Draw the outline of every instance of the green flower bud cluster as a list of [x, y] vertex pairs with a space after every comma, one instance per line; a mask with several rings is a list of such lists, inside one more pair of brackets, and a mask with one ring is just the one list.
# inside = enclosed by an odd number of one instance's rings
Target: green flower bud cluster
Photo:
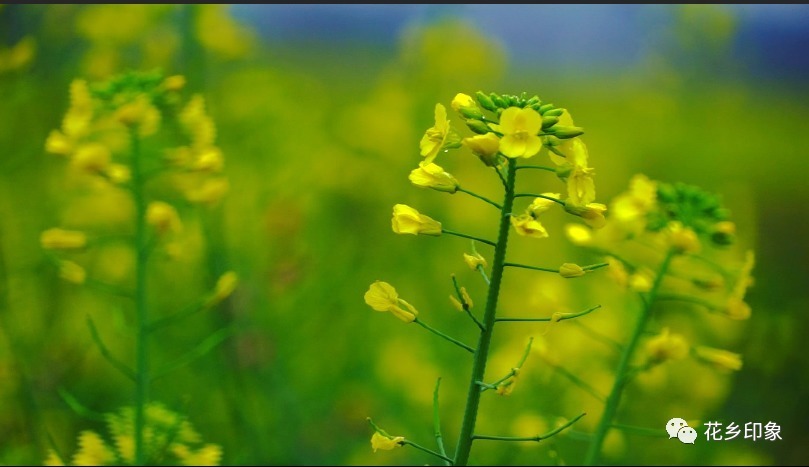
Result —
[[658, 231], [662, 229], [672, 221], [680, 221], [683, 226], [692, 228], [698, 235], [708, 236], [714, 245], [723, 246], [733, 243], [734, 235], [734, 225], [728, 221], [730, 214], [728, 210], [722, 207], [720, 199], [717, 195], [707, 192], [698, 187], [684, 184], [679, 182], [674, 184], [659, 183], [657, 189], [657, 208], [649, 213], [648, 221], [648, 228], [652, 231]]

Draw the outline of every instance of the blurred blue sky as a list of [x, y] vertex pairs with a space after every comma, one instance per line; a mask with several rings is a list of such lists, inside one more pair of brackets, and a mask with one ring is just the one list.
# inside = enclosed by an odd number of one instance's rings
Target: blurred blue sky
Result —
[[[305, 4], [301, 5], [234, 5], [233, 12], [238, 18], [254, 25], [268, 42], [336, 48], [359, 42], [393, 50], [403, 28], [415, 22], [431, 21], [446, 14], [468, 18], [486, 34], [504, 44], [516, 69], [541, 63], [545, 66], [562, 67], [571, 71], [598, 68], [602, 70], [631, 66], [639, 63], [650, 54], [665, 46], [675, 6], [634, 4], [626, 5], [492, 5], [488, 4], [442, 5], [409, 4], [389, 5], [372, 5]], [[804, 81], [809, 68], [809, 5], [723, 4], [736, 20], [736, 33], [728, 56], [743, 64], [741, 71], [753, 77]]]

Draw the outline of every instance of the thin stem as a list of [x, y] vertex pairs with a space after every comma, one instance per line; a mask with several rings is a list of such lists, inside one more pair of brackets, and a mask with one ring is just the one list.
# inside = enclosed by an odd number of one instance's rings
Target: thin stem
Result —
[[447, 340], [471, 353], [475, 353], [475, 350], [467, 345], [427, 325], [416, 317], [413, 322], [421, 326], [431, 332], [446, 340]]
[[702, 306], [709, 309], [711, 311], [717, 311], [719, 307], [703, 299], [698, 298], [685, 295], [675, 294], [659, 294], [657, 298], [658, 301], [679, 301], [693, 304]]
[[173, 362], [166, 365], [162, 368], [154, 372], [151, 380], [154, 380], [167, 374], [174, 370], [190, 363], [205, 355], [235, 332], [236, 329], [233, 327], [220, 329], [204, 340], [196, 347]]
[[441, 379], [440, 376], [436, 382], [433, 397], [433, 424], [434, 434], [440, 454], [445, 458], [445, 465], [451, 465], [451, 461], [447, 458], [440, 426], [439, 396], [438, 398]]
[[[501, 181], [503, 185], [504, 189], [508, 190], [508, 183], [506, 177], [504, 177], [501, 171], [498, 166], [495, 166], [494, 169]], [[511, 166], [511, 160], [509, 160], [509, 166]]]
[[503, 208], [497, 203], [487, 198], [465, 189], [459, 186], [458, 185], [457, 190], [457, 191], [462, 192], [479, 199], [499, 209]]
[[510, 224], [510, 214], [512, 210], [514, 198], [514, 189], [516, 178], [516, 163], [509, 158], [506, 178], [502, 179], [502, 174], [497, 170], [504, 183], [505, 191], [497, 240], [493, 259], [491, 276], [483, 322], [485, 329], [481, 331], [477, 348], [474, 355], [474, 362], [467, 395], [466, 403], [454, 464], [459, 465], [467, 465], [473, 442], [473, 436], [481, 394], [480, 388], [478, 384], [484, 377], [496, 316], [496, 312], [505, 261]]
[[563, 206], [565, 205], [565, 202], [559, 199], [550, 196], [539, 194], [526, 193], [523, 193], [519, 194], [515, 194], [514, 196], [515, 198], [526, 197], [543, 198], [554, 202]]
[[511, 317], [498, 318], [494, 321], [499, 322], [549, 322], [554, 321], [559, 322], [584, 316], [600, 308], [603, 305], [597, 305], [583, 311], [575, 313], [563, 313], [555, 319], [553, 317], [545, 318], [509, 318]]
[[486, 273], [484, 268], [483, 265], [478, 265], [476, 269], [477, 269], [483, 278], [487, 285], [490, 285], [490, 280]]
[[507, 375], [494, 382], [489, 384], [481, 382], [478, 383], [481, 387], [481, 392], [491, 389], [495, 389], [501, 384], [511, 378], [517, 375], [527, 359], [533, 342], [533, 337], [530, 337], [527, 345], [523, 355], [521, 359], [516, 366], [511, 369]]
[[629, 433], [636, 434], [644, 436], [657, 437], [666, 437], [668, 436], [660, 431], [662, 430], [636, 426], [617, 424], [613, 424], [612, 427], [618, 429], [625, 431]]
[[571, 381], [572, 383], [591, 395], [599, 401], [603, 403], [606, 401], [606, 397], [604, 396], [583, 380], [581, 379], [573, 373], [562, 367], [556, 365], [552, 365], [556, 371], [557, 371], [563, 376]]
[[413, 447], [426, 453], [430, 454], [443, 460], [449, 464], [447, 465], [452, 465], [452, 459], [446, 456], [441, 454], [419, 445], [409, 440], [406, 439], [401, 442], [403, 446], [404, 445], [409, 445]]
[[128, 378], [134, 381], [138, 381], [135, 372], [125, 364], [113, 356], [101, 339], [95, 326], [91, 318], [88, 315], [87, 319], [87, 323], [90, 330], [92, 339], [99, 349], [102, 355], [112, 366], [118, 370]]
[[623, 349], [616, 372], [615, 382], [607, 399], [605, 409], [595, 431], [593, 440], [589, 447], [585, 460], [585, 464], [592, 465], [598, 462], [602, 446], [617, 411], [621, 396], [627, 382], [627, 369], [648, 320], [652, 306], [674, 255], [674, 250], [668, 250], [660, 266], [655, 280], [647, 298], [644, 302], [636, 325], [630, 337], [629, 341]]
[[497, 436], [477, 435], [473, 435], [473, 439], [504, 441], [514, 441], [518, 442], [525, 441], [531, 441], [538, 442], [552, 437], [571, 426], [587, 414], [583, 413], [572, 419], [563, 425], [543, 435], [538, 435], [530, 437], [513, 437]]
[[603, 343], [619, 352], [623, 349], [622, 345], [611, 338], [600, 333], [591, 328], [580, 321], [573, 321], [573, 324], [577, 325], [583, 332], [595, 340]]
[[208, 302], [208, 298], [197, 303], [193, 304], [178, 312], [156, 320], [149, 324], [149, 328], [152, 332], [159, 329], [182, 320], [199, 312], [208, 308], [206, 305]]
[[523, 165], [517, 167], [517, 170], [528, 169], [532, 169], [543, 170], [552, 172], [556, 173], [556, 169], [552, 167], [537, 165]]
[[541, 271], [546, 272], [559, 273], [559, 269], [548, 268], [533, 266], [526, 265], [515, 263], [504, 263], [504, 267], [511, 267], [527, 269]]
[[135, 424], [135, 465], [143, 465], [145, 460], [144, 430], [145, 424], [145, 407], [148, 402], [149, 394], [149, 365], [148, 342], [149, 329], [148, 324], [147, 289], [148, 236], [146, 220], [147, 202], [144, 191], [144, 174], [139, 136], [136, 129], [132, 128], [130, 132], [132, 151], [131, 157], [132, 189], [135, 207], [135, 241], [136, 263], [135, 298], [136, 319], [137, 325], [136, 350]]
[[442, 233], [446, 234], [474, 240], [483, 243], [493, 246], [496, 246], [495, 242], [477, 237], [449, 230], [442, 228]]

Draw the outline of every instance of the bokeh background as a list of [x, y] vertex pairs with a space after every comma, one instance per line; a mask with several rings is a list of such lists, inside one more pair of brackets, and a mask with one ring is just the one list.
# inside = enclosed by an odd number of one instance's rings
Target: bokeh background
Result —
[[[444, 435], [451, 448], [457, 440], [469, 369], [463, 353], [417, 328], [370, 310], [361, 298], [373, 280], [387, 280], [435, 326], [471, 343], [475, 331], [447, 302], [454, 272], [479, 304], [485, 300], [482, 284], [460, 259], [469, 243], [460, 239], [396, 236], [390, 229], [391, 205], [405, 202], [461, 231], [493, 236], [495, 228], [489, 208], [472, 199], [414, 188], [406, 177], [419, 161], [418, 140], [432, 123], [435, 102], [448, 106], [456, 92], [529, 93], [568, 109], [585, 132], [600, 202], [609, 202], [637, 172], [667, 182], [682, 181], [720, 194], [738, 226], [740, 248], [756, 250], [755, 284], [747, 294], [754, 314], [745, 322], [711, 321], [695, 308], [678, 314], [671, 327], [702, 331], [703, 343], [743, 354], [743, 370], [719, 375], [684, 361], [640, 380], [621, 414], [627, 423], [660, 429], [671, 418], [780, 424], [782, 441], [736, 440], [685, 446], [663, 438], [616, 433], [607, 443], [604, 462], [635, 464], [803, 464], [809, 459], [807, 334], [809, 202], [804, 153], [809, 140], [809, 7], [802, 5], [361, 6], [357, 5], [15, 5], [0, 6], [0, 464], [41, 463], [51, 445], [72, 453], [81, 429], [103, 430], [103, 424], [75, 412], [64, 399], [67, 392], [92, 411], [107, 412], [131, 403], [132, 386], [103, 360], [84, 324], [91, 315], [113, 351], [125, 359], [132, 357], [132, 309], [128, 301], [62, 281], [39, 245], [39, 232], [56, 225], [99, 225], [121, 216], [121, 199], [110, 192], [77, 190], [65, 181], [65, 163], [44, 151], [45, 137], [62, 122], [72, 79], [102, 80], [126, 70], [160, 70], [188, 77], [187, 92], [205, 95], [227, 163], [230, 192], [215, 208], [182, 211], [186, 225], [183, 256], [153, 267], [153, 314], [169, 313], [210, 289], [221, 272], [235, 270], [242, 282], [226, 304], [156, 336], [151, 347], [157, 362], [174, 358], [220, 327], [233, 324], [239, 331], [208, 355], [154, 382], [153, 398], [189, 416], [206, 441], [221, 444], [228, 464], [409, 464], [435, 461], [411, 448], [371, 453], [368, 415], [389, 432], [432, 446], [431, 406], [434, 381], [440, 375]], [[559, 419], [589, 413], [571, 433], [537, 445], [475, 444], [474, 463], [515, 464], [578, 464], [601, 405], [532, 356], [512, 397], [485, 397], [479, 420], [481, 431], [515, 436], [545, 432]], [[634, 304], [596, 273], [577, 281], [515, 271], [503, 292], [505, 308], [528, 307], [531, 315], [581, 309], [599, 302], [615, 312], [591, 315], [590, 326], [608, 330], [623, 326], [621, 310]], [[547, 331], [538, 324], [505, 328], [495, 337], [491, 380], [517, 363], [528, 335], [557, 345], [559, 363], [606, 393], [616, 356], [573, 326]], [[541, 241], [516, 238], [513, 253], [527, 263], [552, 265], [589, 258], [564, 240], [561, 212], [546, 221], [552, 237]], [[87, 253], [81, 259], [94, 277], [120, 282], [131, 276], [132, 252], [119, 245]], [[471, 189], [497, 197], [497, 184], [470, 153], [459, 150], [441, 164]], [[537, 192], [564, 190], [553, 177], [531, 174]]]

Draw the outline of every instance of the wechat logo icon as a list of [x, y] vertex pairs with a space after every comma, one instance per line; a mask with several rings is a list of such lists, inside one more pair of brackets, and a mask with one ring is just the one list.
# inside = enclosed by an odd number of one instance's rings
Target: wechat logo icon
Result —
[[698, 435], [697, 434], [696, 430], [688, 426], [687, 422], [681, 418], [673, 418], [666, 423], [666, 430], [669, 436], [669, 439], [676, 438], [685, 444], [693, 444]]

